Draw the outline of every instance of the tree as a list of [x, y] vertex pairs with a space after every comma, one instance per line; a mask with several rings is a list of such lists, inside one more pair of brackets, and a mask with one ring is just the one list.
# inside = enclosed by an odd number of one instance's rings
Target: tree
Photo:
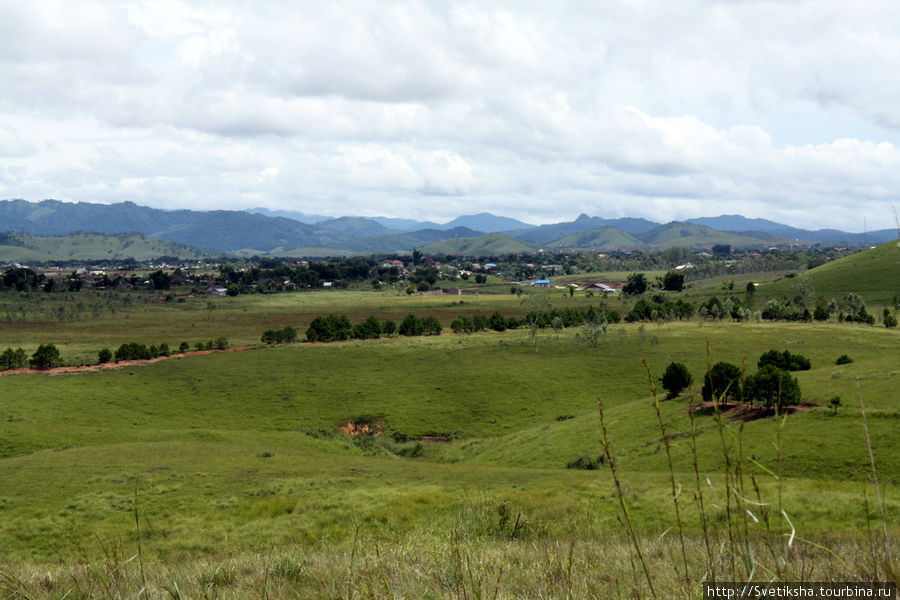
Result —
[[756, 365], [760, 368], [768, 364], [772, 365], [787, 371], [810, 370], [811, 366], [809, 359], [799, 354], [793, 354], [786, 350], [779, 352], [773, 349], [762, 354]]
[[892, 315], [888, 308], [883, 308], [883, 323], [886, 328], [893, 328], [897, 327], [898, 323], [896, 316]]
[[435, 316], [431, 315], [422, 320], [422, 329], [424, 335], [441, 335], [442, 327], [438, 319]]
[[662, 285], [663, 290], [679, 292], [682, 291], [684, 283], [684, 274], [674, 270], [670, 270], [664, 275]]
[[626, 284], [622, 289], [623, 293], [630, 295], [639, 295], [645, 292], [648, 286], [646, 276], [642, 273], [633, 273], [628, 276]]
[[768, 408], [776, 407], [780, 410], [784, 405], [798, 404], [802, 398], [798, 381], [789, 372], [767, 363], [755, 374], [747, 378], [745, 394], [752, 401], [756, 401], [764, 405]]
[[417, 318], [414, 314], [408, 314], [401, 323], [399, 327], [398, 334], [405, 336], [417, 336], [423, 334], [423, 326], [421, 320]]
[[157, 270], [149, 275], [149, 280], [154, 290], [163, 290], [168, 289], [171, 285], [171, 277], [161, 270]]
[[667, 399], [671, 399], [676, 397], [686, 388], [690, 385], [692, 378], [686, 366], [682, 363], [671, 362], [667, 367], [661, 379], [662, 385], [667, 393]]
[[487, 280], [487, 276], [484, 274], [479, 273], [475, 274], [475, 282], [479, 284], [485, 284]]
[[4, 370], [20, 368], [27, 366], [28, 362], [28, 356], [25, 350], [21, 348], [14, 350], [9, 346], [0, 356], [0, 370]]
[[392, 320], [383, 320], [381, 324], [382, 333], [386, 336], [392, 335], [396, 332], [397, 328], [396, 322]]
[[62, 361], [58, 349], [52, 344], [40, 345], [31, 358], [30, 362], [31, 366], [37, 369], [49, 369], [62, 365]]
[[107, 348], [103, 348], [105, 349], [100, 350], [98, 354], [98, 361], [100, 364], [107, 363], [112, 359], [112, 352]]
[[735, 365], [724, 361], [720, 361], [714, 365], [705, 376], [704, 383], [701, 393], [704, 401], [710, 401], [714, 398], [720, 401], [736, 400], [741, 398], [741, 370]]

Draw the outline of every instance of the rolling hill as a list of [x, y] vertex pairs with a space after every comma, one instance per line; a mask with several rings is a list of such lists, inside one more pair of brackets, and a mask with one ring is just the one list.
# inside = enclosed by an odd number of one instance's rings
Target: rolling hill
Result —
[[524, 243], [503, 233], [490, 233], [477, 237], [444, 239], [424, 247], [420, 250], [427, 255], [443, 254], [452, 255], [489, 256], [533, 252], [537, 249], [532, 245]]
[[657, 249], [662, 249], [675, 246], [698, 248], [709, 248], [717, 244], [728, 244], [736, 248], [754, 248], [766, 245], [766, 241], [751, 237], [738, 235], [716, 230], [706, 226], [679, 222], [675, 221], [658, 227], [636, 236], [644, 245]]
[[639, 246], [643, 242], [639, 239], [615, 227], [603, 227], [571, 235], [549, 243], [545, 246], [555, 248], [609, 249]]
[[0, 261], [9, 262], [45, 262], [75, 260], [122, 260], [127, 259], [148, 260], [165, 256], [188, 260], [211, 257], [211, 253], [164, 240], [150, 239], [135, 233], [130, 234], [108, 235], [93, 233], [79, 233], [74, 235], [44, 237], [21, 234], [0, 234]]

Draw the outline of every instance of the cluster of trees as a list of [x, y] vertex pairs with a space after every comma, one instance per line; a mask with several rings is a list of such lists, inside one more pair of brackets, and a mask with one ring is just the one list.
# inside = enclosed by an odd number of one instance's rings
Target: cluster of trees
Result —
[[387, 320], [380, 321], [374, 315], [356, 324], [352, 324], [346, 316], [330, 314], [326, 317], [315, 317], [306, 332], [306, 340], [312, 342], [325, 342], [342, 341], [352, 339], [376, 339], [396, 333], [405, 336], [438, 335], [443, 331], [439, 320], [433, 316], [420, 318], [413, 314], [408, 314], [398, 326], [395, 321]]
[[261, 337], [262, 342], [268, 345], [286, 343], [291, 343], [295, 342], [298, 336], [298, 333], [294, 327], [289, 325], [280, 330], [268, 330], [264, 331]]
[[617, 323], [621, 319], [618, 312], [599, 309], [592, 306], [585, 310], [581, 310], [573, 308], [556, 308], [539, 311], [529, 311], [523, 319], [512, 316], [505, 316], [496, 311], [488, 317], [482, 315], [466, 316], [460, 315], [451, 322], [451, 329], [456, 333], [471, 333], [487, 330], [501, 331], [523, 327], [530, 327], [536, 329], [554, 328], [558, 330], [567, 327], [582, 325], [589, 322], [596, 322]]
[[[789, 372], [810, 369], [810, 361], [805, 357], [785, 350], [781, 352], [772, 349], [762, 354], [757, 362], [758, 372], [744, 378], [740, 367], [722, 360], [713, 365], [705, 375], [701, 394], [705, 402], [715, 400], [725, 403], [747, 401], [752, 406], [754, 402], [769, 409], [776, 407], [780, 409], [787, 405], [798, 404], [801, 400], [801, 392], [798, 380]], [[672, 362], [667, 368], [661, 380], [668, 398], [674, 398], [690, 385], [693, 378], [684, 364]]]
[[640, 298], [625, 317], [626, 322], [644, 321], [679, 320], [689, 319], [693, 316], [695, 309], [693, 305], [681, 299], [672, 302], [662, 294], [654, 294], [651, 299]]
[[5, 370], [21, 368], [28, 366], [38, 369], [47, 369], [62, 366], [64, 363], [57, 348], [52, 344], [41, 344], [29, 359], [27, 352], [20, 347], [14, 350], [11, 347], [6, 349], [0, 356], [0, 370]]
[[[98, 362], [102, 364], [115, 360], [116, 362], [128, 360], [148, 360], [153, 358], [170, 356], [171, 352], [169, 345], [164, 342], [158, 345], [150, 345], [134, 342], [120, 344], [114, 354], [107, 347], [98, 352]], [[229, 348], [227, 338], [221, 336], [215, 339], [204, 342], [196, 342], [195, 347], [196, 351], [209, 350], [223, 350]], [[178, 348], [179, 353], [188, 352], [191, 348], [188, 342], [181, 342]]]

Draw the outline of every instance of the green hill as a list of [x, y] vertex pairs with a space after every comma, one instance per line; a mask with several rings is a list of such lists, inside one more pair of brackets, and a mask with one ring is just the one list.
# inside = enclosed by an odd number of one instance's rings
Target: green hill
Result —
[[548, 247], [557, 248], [611, 249], [637, 246], [642, 243], [639, 239], [615, 227], [606, 226], [595, 229], [571, 235], [565, 237], [546, 244]]
[[[816, 295], [824, 299], [841, 297], [850, 292], [858, 293], [868, 302], [887, 304], [893, 301], [894, 295], [900, 293], [900, 242], [891, 242], [830, 262], [810, 270], [803, 275], [804, 283], [812, 287]], [[778, 281], [760, 288], [766, 296], [793, 296], [800, 282], [797, 277]]]
[[492, 233], [469, 238], [449, 238], [424, 246], [421, 250], [425, 255], [445, 254], [454, 255], [485, 256], [531, 252], [536, 249], [533, 245], [527, 244], [502, 233]]
[[138, 260], [144, 260], [166, 256], [177, 257], [183, 259], [197, 259], [212, 255], [184, 245], [157, 239], [149, 239], [137, 233], [113, 235], [107, 235], [95, 233], [84, 233], [62, 236], [43, 237], [17, 233], [12, 234], [0, 234], [0, 260], [7, 262], [43, 262], [77, 260], [121, 260], [131, 258]]
[[766, 246], [771, 243], [756, 238], [728, 233], [716, 230], [706, 226], [679, 222], [671, 222], [637, 236], [645, 245], [658, 249], [674, 247], [708, 248], [718, 244], [727, 244], [737, 248], [756, 248]]

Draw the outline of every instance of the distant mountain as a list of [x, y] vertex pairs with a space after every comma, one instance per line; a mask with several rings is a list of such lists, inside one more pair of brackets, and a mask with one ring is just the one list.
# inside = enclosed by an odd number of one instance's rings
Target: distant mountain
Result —
[[451, 230], [456, 227], [467, 227], [475, 230], [487, 232], [507, 232], [515, 230], [523, 230], [532, 228], [535, 226], [511, 218], [495, 216], [489, 213], [478, 213], [478, 214], [462, 216], [436, 228]]
[[115, 204], [69, 203], [52, 200], [33, 203], [22, 200], [0, 201], [0, 222], [3, 230], [24, 232], [34, 235], [58, 235], [81, 231], [114, 234], [125, 232], [137, 232], [147, 237], [167, 240], [195, 247], [227, 252], [242, 249], [251, 249], [263, 253], [278, 246], [291, 247], [321, 245], [327, 246], [344, 239], [340, 234], [282, 217], [271, 217], [239, 211], [199, 211], [185, 210], [167, 211], [140, 206], [130, 202]]
[[441, 254], [473, 256], [498, 256], [507, 254], [530, 253], [535, 251], [537, 247], [522, 242], [503, 233], [496, 232], [474, 237], [444, 239], [421, 248], [422, 254], [431, 255]]
[[766, 245], [766, 240], [720, 231], [703, 225], [673, 221], [636, 236], [647, 246], [660, 249], [676, 246], [696, 248], [709, 248], [718, 244], [728, 244], [735, 248], [758, 248]]
[[545, 245], [549, 248], [596, 249], [613, 249], [635, 247], [642, 244], [641, 240], [617, 228], [607, 226], [571, 235], [551, 242]]
[[440, 229], [442, 225], [429, 221], [419, 221], [410, 219], [398, 218], [391, 218], [379, 216], [370, 218], [390, 229], [398, 231], [412, 231], [426, 229]]
[[605, 227], [615, 227], [626, 233], [633, 235], [651, 230], [660, 224], [642, 219], [634, 218], [606, 219], [595, 217], [590, 217], [582, 213], [575, 221], [542, 225], [534, 227], [506, 232], [511, 236], [525, 242], [541, 244], [546, 244], [576, 234]]
[[453, 240], [457, 238], [464, 238], [477, 236], [483, 233], [462, 226], [449, 230], [427, 229], [408, 232], [404, 232], [359, 238], [342, 245], [344, 249], [357, 252], [371, 252], [386, 253], [409, 252], [416, 248], [420, 248], [441, 240]]
[[341, 217], [339, 218], [322, 221], [316, 224], [320, 228], [339, 233], [349, 237], [359, 237], [381, 235], [397, 232], [372, 219], [361, 217]]
[[322, 215], [310, 214], [295, 211], [273, 210], [261, 207], [247, 209], [246, 212], [268, 216], [288, 218], [309, 224], [314, 224], [331, 219], [332, 217]]
[[825, 244], [855, 246], [879, 244], [897, 239], [897, 229], [883, 229], [862, 233], [854, 233], [831, 229], [809, 230], [789, 226], [764, 219], [754, 218], [748, 218], [738, 215], [722, 215], [718, 217], [706, 217], [689, 219], [685, 222], [708, 226], [721, 231], [725, 231], [745, 236], [757, 237], [761, 239], [781, 238], [789, 240], [797, 240], [819, 244]]

